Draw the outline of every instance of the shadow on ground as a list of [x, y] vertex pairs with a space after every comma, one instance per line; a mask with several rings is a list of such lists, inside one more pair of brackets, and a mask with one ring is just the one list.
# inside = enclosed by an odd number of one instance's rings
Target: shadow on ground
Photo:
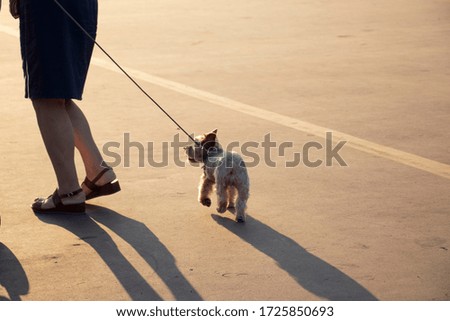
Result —
[[106, 226], [134, 248], [139, 255], [145, 260], [165, 283], [172, 293], [176, 300], [202, 300], [202, 298], [183, 275], [176, 265], [175, 259], [169, 251], [149, 229], [146, 225], [109, 209], [99, 206], [87, 205], [87, 215], [68, 216], [60, 215], [38, 215], [39, 219], [44, 222], [57, 225], [64, 228], [83, 240], [93, 248], [105, 262], [129, 295], [132, 300], [143, 300], [147, 301], [162, 300], [160, 296], [129, 262], [119, 250], [110, 236], [98, 223]]
[[17, 301], [21, 301], [21, 296], [28, 294], [29, 290], [29, 284], [27, 276], [20, 262], [8, 247], [2, 243], [0, 243], [0, 286], [4, 287], [8, 294], [9, 298], [0, 296], [0, 301], [6, 301], [10, 300]]
[[340, 301], [349, 300], [378, 300], [375, 296], [351, 278], [328, 263], [310, 253], [294, 241], [261, 222], [251, 217], [247, 216], [247, 220], [245, 224], [238, 224], [233, 220], [212, 213], [212, 218], [219, 224], [277, 262], [280, 267], [291, 275], [297, 282], [300, 286], [319, 297], [324, 299]]

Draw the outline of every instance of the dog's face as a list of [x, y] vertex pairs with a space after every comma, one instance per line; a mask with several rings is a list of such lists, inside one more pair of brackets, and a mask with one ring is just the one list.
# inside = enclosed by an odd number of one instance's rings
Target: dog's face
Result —
[[197, 136], [194, 138], [196, 142], [194, 145], [186, 147], [185, 149], [188, 159], [190, 163], [203, 163], [207, 152], [209, 148], [216, 146], [217, 142], [217, 128], [209, 133]]

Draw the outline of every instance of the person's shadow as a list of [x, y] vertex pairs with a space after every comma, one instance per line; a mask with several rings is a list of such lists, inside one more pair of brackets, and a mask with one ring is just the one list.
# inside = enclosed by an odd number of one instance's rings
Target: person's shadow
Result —
[[340, 301], [349, 300], [377, 300], [377, 298], [362, 286], [348, 276], [320, 258], [310, 253], [304, 248], [291, 239], [278, 232], [261, 222], [251, 217], [247, 216], [247, 220], [245, 224], [239, 224], [228, 218], [213, 214], [212, 218], [219, 224], [277, 262], [279, 266], [289, 274], [300, 286], [319, 297], [324, 299]]
[[9, 297], [0, 296], [0, 301], [21, 301], [21, 296], [28, 294], [30, 288], [27, 276], [20, 262], [8, 247], [2, 243], [0, 243], [0, 286], [4, 287]]
[[109, 228], [134, 248], [139, 255], [146, 261], [166, 284], [176, 300], [202, 300], [201, 297], [176, 266], [175, 258], [151, 231], [142, 223], [103, 207], [91, 205], [87, 205], [87, 215], [66, 216], [62, 215], [38, 215], [38, 218], [45, 222], [63, 227], [74, 234], [92, 247], [104, 261], [133, 300], [143, 300], [148, 301], [163, 300], [160, 296], [128, 261], [120, 251], [112, 239], [105, 230], [101, 228], [98, 222]]

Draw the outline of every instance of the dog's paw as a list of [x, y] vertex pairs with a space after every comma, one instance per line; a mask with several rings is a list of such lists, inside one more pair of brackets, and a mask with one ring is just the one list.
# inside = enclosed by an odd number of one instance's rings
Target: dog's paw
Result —
[[210, 207], [212, 203], [211, 200], [212, 199], [206, 198], [205, 199], [201, 199], [200, 202], [203, 206]]
[[240, 223], [245, 223], [245, 217], [243, 216], [237, 216], [236, 219], [237, 222]]
[[227, 205], [225, 204], [220, 204], [218, 208], [217, 209], [218, 213], [222, 213], [221, 214], [226, 212], [227, 208]]

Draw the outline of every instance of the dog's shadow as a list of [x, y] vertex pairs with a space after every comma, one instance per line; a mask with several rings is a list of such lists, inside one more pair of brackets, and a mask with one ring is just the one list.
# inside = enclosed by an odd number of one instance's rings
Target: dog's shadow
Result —
[[56, 215], [38, 215], [39, 219], [47, 223], [54, 224], [66, 229], [91, 246], [104, 261], [129, 295], [132, 300], [143, 300], [148, 301], [163, 300], [160, 296], [123, 255], [111, 237], [98, 223], [106, 226], [134, 248], [134, 249], [157, 274], [170, 290], [176, 300], [202, 300], [202, 298], [179, 270], [173, 256], [169, 251], [149, 229], [146, 225], [109, 209], [99, 206], [87, 205], [87, 215], [70, 216]]
[[247, 215], [246, 224], [239, 224], [228, 218], [220, 216], [216, 214], [211, 215], [216, 222], [248, 243], [258, 250], [276, 261], [278, 265], [290, 275], [300, 286], [319, 297], [324, 299], [340, 301], [349, 300], [377, 300], [377, 298], [361, 285], [344, 273], [318, 257], [310, 253], [304, 248], [291, 239], [278, 232], [261, 222]]
[[28, 279], [26, 274], [21, 264], [17, 258], [13, 253], [7, 246], [0, 242], [0, 286], [4, 287], [8, 294], [9, 298], [0, 296], [0, 301], [21, 301], [21, 296], [28, 294], [30, 288]]

